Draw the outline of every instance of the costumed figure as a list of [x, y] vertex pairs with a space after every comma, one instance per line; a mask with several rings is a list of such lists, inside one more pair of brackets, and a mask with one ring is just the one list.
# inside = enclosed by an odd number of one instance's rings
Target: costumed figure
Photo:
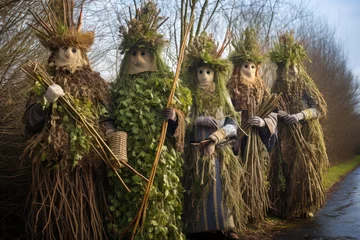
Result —
[[276, 113], [269, 113], [276, 108], [276, 105], [267, 104], [270, 96], [269, 92], [265, 84], [259, 75], [259, 71], [260, 65], [263, 59], [258, 42], [257, 35], [254, 29], [247, 28], [242, 34], [238, 41], [233, 41], [234, 51], [230, 53], [229, 59], [231, 60], [234, 66], [233, 73], [227, 85], [235, 110], [241, 112], [242, 120], [242, 129], [245, 129], [248, 136], [239, 131], [237, 142], [234, 148], [235, 152], [239, 157], [244, 165], [245, 175], [245, 183], [244, 198], [245, 202], [249, 208], [249, 220], [254, 222], [264, 220], [269, 206], [269, 200], [268, 196], [269, 184], [267, 180], [267, 176], [269, 172], [269, 152], [274, 145], [275, 135], [277, 124], [277, 117]]
[[[166, 108], [167, 100], [172, 87], [173, 74], [161, 58], [161, 50], [166, 42], [162, 35], [156, 31], [165, 19], [160, 16], [155, 4], [150, 1], [143, 4], [142, 8], [137, 10], [135, 16], [127, 22], [128, 26], [120, 26], [120, 34], [122, 39], [120, 50], [124, 53], [119, 76], [113, 84], [112, 95], [114, 106], [115, 127], [128, 133], [128, 162], [145, 176], [149, 176], [153, 165], [164, 118], [168, 121], [167, 137], [164, 144], [146, 209], [146, 214], [142, 219], [136, 234], [136, 239], [184, 239], [181, 217], [182, 213], [183, 189], [180, 179], [182, 175], [183, 159], [181, 155], [183, 149], [185, 130], [185, 115], [191, 102], [191, 96], [190, 91], [179, 84], [176, 90], [173, 104], [174, 108]], [[132, 175], [125, 171], [121, 171], [121, 175], [131, 190], [129, 194], [116, 179], [112, 182], [113, 192], [109, 197], [112, 204], [111, 208], [116, 215], [116, 224], [112, 225], [112, 231], [127, 239], [131, 232], [125, 234], [125, 229], [131, 225], [141, 205], [145, 191], [147, 183], [141, 179]]]
[[220, 58], [225, 46], [218, 48], [211, 36], [203, 32], [199, 37], [195, 38], [188, 48], [185, 56], [183, 73], [185, 80], [192, 92], [193, 102], [191, 110], [190, 125], [187, 131], [184, 172], [185, 176], [184, 183], [186, 188], [184, 217], [187, 225], [187, 231], [191, 238], [205, 239], [206, 234], [219, 234], [228, 239], [238, 239], [236, 232], [241, 230], [244, 224], [245, 207], [242, 198], [241, 186], [243, 182], [243, 169], [239, 161], [233, 153], [232, 149], [231, 138], [236, 136], [237, 129], [236, 114], [226, 88], [227, 75], [231, 68], [231, 64], [228, 60]]
[[102, 160], [91, 146], [96, 144], [93, 138], [79, 121], [74, 119], [67, 110], [58, 103], [58, 99], [66, 94], [67, 99], [71, 99], [77, 104], [73, 106], [100, 135], [104, 137], [106, 131], [113, 131], [111, 123], [105, 122], [107, 118], [110, 96], [107, 82], [100, 77], [99, 73], [93, 71], [88, 60], [87, 53], [94, 41], [94, 33], [81, 31], [81, 23], [82, 7], [78, 23], [74, 23], [73, 13], [74, 9], [73, 1], [54, 0], [44, 7], [47, 17], [42, 20], [37, 14], [33, 14], [40, 27], [33, 26], [41, 44], [52, 52], [44, 72], [55, 83], [46, 88], [40, 81], [44, 76], [37, 75], [38, 80], [30, 92], [30, 96], [24, 118], [27, 133], [31, 135], [24, 152], [23, 157], [32, 161], [32, 184], [31, 189], [28, 226], [33, 239], [106, 239], [106, 230], [103, 226], [103, 219], [110, 219], [111, 214], [106, 202], [106, 195], [104, 189], [104, 179], [106, 175]]
[[322, 95], [319, 91], [314, 82], [306, 72], [304, 68], [303, 61], [308, 59], [306, 52], [301, 44], [295, 41], [292, 33], [285, 33], [279, 37], [279, 42], [275, 44], [273, 49], [270, 53], [270, 57], [273, 62], [277, 64], [277, 76], [273, 86], [273, 93], [282, 93], [282, 100], [279, 106], [279, 129], [278, 142], [271, 157], [271, 187], [270, 196], [272, 204], [272, 213], [285, 218], [294, 217], [311, 217], [314, 211], [318, 210], [325, 202], [325, 195], [322, 181], [324, 170], [326, 170], [329, 164], [325, 146], [323, 133], [319, 120], [319, 116], [325, 116], [327, 112], [327, 105]]

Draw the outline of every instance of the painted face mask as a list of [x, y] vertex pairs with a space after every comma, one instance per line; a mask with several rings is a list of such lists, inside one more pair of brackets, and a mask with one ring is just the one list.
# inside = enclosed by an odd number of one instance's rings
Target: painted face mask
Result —
[[244, 81], [252, 83], [255, 82], [256, 76], [256, 65], [254, 63], [250, 62], [245, 62], [241, 67], [241, 76], [243, 80]]
[[154, 54], [145, 49], [139, 48], [135, 48], [130, 50], [129, 64], [128, 71], [129, 74], [135, 74], [148, 71], [153, 72], [157, 70], [156, 67], [154, 59]]
[[205, 89], [213, 85], [214, 81], [214, 72], [211, 68], [204, 66], [203, 67], [199, 67], [197, 70], [197, 79], [199, 88], [204, 89]]
[[288, 75], [291, 77], [296, 77], [298, 74], [298, 68], [296, 64], [291, 64], [288, 68]]
[[85, 65], [86, 65], [86, 61], [82, 56], [80, 49], [73, 47], [69, 46], [65, 46], [60, 48], [57, 56], [54, 61], [54, 65], [57, 67], [70, 67], [69, 71], [70, 70], [72, 70], [77, 69]]

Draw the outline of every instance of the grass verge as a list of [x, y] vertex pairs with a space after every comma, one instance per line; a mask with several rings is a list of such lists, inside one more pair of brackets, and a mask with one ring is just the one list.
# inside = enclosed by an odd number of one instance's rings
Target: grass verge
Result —
[[[249, 224], [243, 234], [241, 239], [250, 240], [256, 240], [260, 239], [265, 240], [270, 240], [275, 236], [280, 233], [285, 229], [290, 229], [296, 227], [296, 222], [292, 221], [285, 220], [270, 216], [268, 216], [265, 221], [257, 224]], [[355, 169], [356, 167], [360, 165], [360, 155], [359, 155], [350, 160], [330, 167], [327, 171], [324, 176], [324, 187], [326, 192], [330, 192], [333, 186], [345, 177], [349, 173]]]
[[326, 191], [330, 190], [334, 185], [336, 183], [339, 181], [358, 166], [360, 165], [360, 155], [356, 156], [356, 157], [349, 161], [330, 167], [326, 173], [324, 177], [324, 187]]

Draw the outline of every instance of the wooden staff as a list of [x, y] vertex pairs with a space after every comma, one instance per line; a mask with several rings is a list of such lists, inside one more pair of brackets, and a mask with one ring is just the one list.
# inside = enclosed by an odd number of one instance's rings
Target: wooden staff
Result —
[[[136, 231], [140, 221], [141, 217], [144, 216], [151, 188], [153, 184], [156, 173], [158, 163], [164, 143], [166, 135], [168, 124], [168, 120], [163, 121], [162, 129], [156, 154], [153, 164], [149, 179], [143, 199], [142, 203], [138, 212], [136, 216], [133, 220], [123, 232], [120, 238], [130, 229], [134, 223], [135, 225], [132, 232], [131, 240], [133, 240], [136, 234]], [[171, 91], [169, 97], [168, 96], [167, 108], [171, 107], [172, 102], [175, 92], [183, 60], [186, 46], [186, 42], [194, 21], [192, 15], [190, 22], [187, 26], [184, 38], [181, 47], [174, 79]]]

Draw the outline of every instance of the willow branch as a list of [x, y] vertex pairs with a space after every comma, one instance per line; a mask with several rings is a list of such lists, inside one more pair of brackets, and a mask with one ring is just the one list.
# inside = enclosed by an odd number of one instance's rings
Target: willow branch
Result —
[[195, 34], [195, 38], [196, 37], [199, 35], [201, 27], [202, 21], [204, 17], [205, 12], [208, 5], [208, 0], [205, 0], [204, 4], [201, 11], [197, 27]]
[[[136, 221], [130, 224], [135, 224], [134, 229], [133, 227], [132, 235], [131, 239], [133, 240], [136, 234], [136, 231], [139, 224], [140, 220], [145, 214], [149, 196], [150, 194], [150, 190], [153, 184], [156, 173], [158, 163], [166, 136], [167, 129], [168, 125], [168, 121], [164, 120], [162, 127], [162, 131], [160, 136], [159, 143], [156, 154], [151, 173], [150, 174], [149, 181], [147, 185], [143, 200], [139, 210], [136, 216]], [[192, 20], [187, 26], [186, 32], [181, 46], [180, 51], [177, 67], [173, 83], [171, 91], [168, 98], [167, 107], [171, 107], [172, 102], [175, 92], [178, 81], [183, 60], [185, 53], [186, 41], [193, 24], [193, 17]], [[126, 228], [129, 229], [129, 227]]]

